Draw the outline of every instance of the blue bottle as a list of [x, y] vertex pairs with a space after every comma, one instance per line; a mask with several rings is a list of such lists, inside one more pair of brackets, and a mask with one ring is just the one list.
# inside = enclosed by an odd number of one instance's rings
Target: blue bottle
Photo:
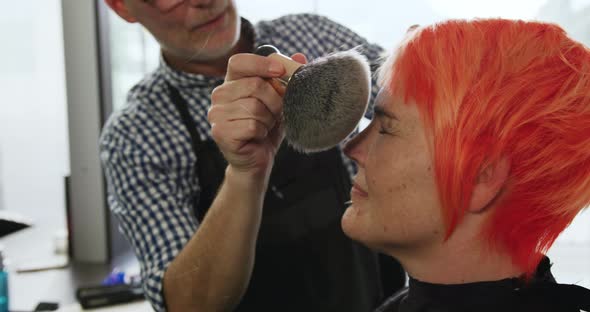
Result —
[[8, 312], [8, 273], [5, 269], [4, 264], [4, 258], [1, 248], [0, 250], [0, 312]]

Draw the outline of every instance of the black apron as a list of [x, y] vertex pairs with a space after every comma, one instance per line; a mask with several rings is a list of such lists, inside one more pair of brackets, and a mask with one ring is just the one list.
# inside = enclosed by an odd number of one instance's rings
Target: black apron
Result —
[[[349, 174], [344, 166], [339, 149], [335, 148], [328, 151], [309, 155], [300, 154], [284, 143], [278, 151], [270, 177], [268, 190], [265, 196], [262, 219], [257, 242], [254, 268], [248, 288], [236, 311], [344, 311], [359, 312], [372, 311], [383, 299], [377, 255], [345, 236], [341, 229], [340, 223], [351, 186]], [[194, 207], [197, 220], [202, 221], [222, 182], [226, 166], [224, 159], [213, 140], [202, 142], [197, 135], [195, 122], [188, 113], [188, 106], [177, 90], [169, 84], [170, 95], [191, 137], [193, 149], [197, 159], [196, 170], [201, 189], [200, 195], [195, 198]], [[399, 272], [399, 264], [395, 263]]]

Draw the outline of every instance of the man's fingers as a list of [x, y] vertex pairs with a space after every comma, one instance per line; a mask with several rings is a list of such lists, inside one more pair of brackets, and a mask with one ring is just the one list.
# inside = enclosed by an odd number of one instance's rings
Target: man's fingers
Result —
[[212, 136], [221, 149], [229, 152], [233, 154], [239, 154], [242, 147], [252, 141], [260, 141], [266, 139], [269, 133], [266, 127], [261, 123], [253, 119], [243, 119], [225, 123], [216, 123], [212, 124], [211, 132]]
[[254, 119], [266, 127], [269, 132], [276, 124], [277, 120], [273, 114], [269, 111], [268, 107], [261, 103], [258, 99], [252, 98], [246, 98], [235, 102], [236, 106], [237, 104], [241, 110], [241, 112], [237, 112], [235, 117], [228, 120], [230, 121], [250, 119]]
[[249, 77], [227, 82], [213, 90], [211, 97], [213, 103], [227, 103], [229, 104], [235, 101], [246, 98], [253, 98], [257, 99], [266, 106], [269, 111], [277, 118], [281, 115], [282, 109], [282, 100], [281, 96], [271, 84], [272, 79], [268, 81], [258, 77]]
[[268, 107], [255, 98], [244, 98], [227, 104], [221, 105], [215, 105], [211, 107], [208, 113], [208, 119], [210, 123], [230, 123], [237, 120], [241, 120], [252, 119], [257, 121], [267, 128], [268, 132], [273, 129], [278, 119], [268, 108]]
[[253, 54], [243, 53], [234, 55], [229, 59], [227, 73], [225, 79], [226, 81], [230, 81], [246, 77], [254, 77], [273, 78], [282, 76], [284, 74], [285, 70], [284, 66], [278, 61], [271, 58], [261, 56]]
[[303, 64], [307, 64], [308, 61], [305, 55], [301, 53], [296, 53], [292, 55], [291, 58], [292, 59], [297, 62]]

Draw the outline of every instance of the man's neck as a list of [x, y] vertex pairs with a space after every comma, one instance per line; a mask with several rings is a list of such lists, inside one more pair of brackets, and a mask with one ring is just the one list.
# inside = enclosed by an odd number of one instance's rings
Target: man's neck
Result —
[[207, 61], [187, 60], [173, 56], [162, 50], [162, 54], [167, 64], [172, 68], [176, 70], [188, 73], [197, 74], [202, 74], [206, 76], [212, 76], [216, 77], [225, 75], [228, 60], [232, 56], [229, 54], [217, 59]]

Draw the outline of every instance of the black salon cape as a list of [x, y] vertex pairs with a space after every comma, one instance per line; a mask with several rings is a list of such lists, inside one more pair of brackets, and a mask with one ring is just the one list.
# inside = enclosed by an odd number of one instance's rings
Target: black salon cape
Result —
[[451, 285], [433, 284], [422, 282], [410, 277], [409, 286], [391, 297], [374, 312], [498, 312], [567, 312], [590, 311], [590, 290], [576, 285], [557, 284], [550, 270], [551, 265], [549, 260], [546, 256], [538, 266], [535, 275], [529, 283], [525, 283], [523, 279], [513, 278], [496, 281]]

